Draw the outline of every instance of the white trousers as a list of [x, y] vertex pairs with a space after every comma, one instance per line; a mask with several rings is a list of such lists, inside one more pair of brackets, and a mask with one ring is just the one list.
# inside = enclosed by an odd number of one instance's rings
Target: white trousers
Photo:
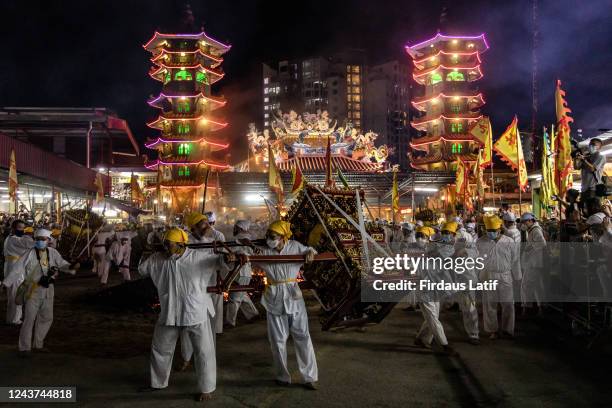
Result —
[[[122, 275], [124, 281], [130, 281], [131, 279], [129, 269], [128, 267], [119, 267], [118, 270]], [[110, 263], [109, 261], [109, 265], [105, 268], [103, 270], [100, 281], [102, 284], [106, 284], [109, 276]]]
[[195, 360], [194, 364], [196, 372], [199, 392], [204, 393], [212, 393], [216, 388], [216, 359], [214, 337], [209, 321], [207, 320], [195, 326], [168, 326], [160, 324], [156, 324], [152, 341], [150, 373], [151, 377], [151, 388], [167, 388], [172, 365], [172, 361], [178, 337], [181, 332], [190, 338], [193, 347]]
[[425, 320], [424, 321], [416, 337], [426, 344], [430, 344], [434, 338], [439, 345], [444, 346], [449, 345], [445, 334], [444, 329], [439, 319], [440, 307], [440, 302], [426, 301], [428, 302], [420, 302], [419, 307]]
[[299, 370], [304, 382], [314, 382], [318, 381], [318, 371], [315, 354], [308, 328], [308, 318], [305, 306], [302, 302], [302, 306], [296, 313], [279, 315], [267, 313], [267, 318], [268, 336], [271, 347], [276, 379], [285, 382], [291, 382], [291, 376], [288, 369], [287, 362], [287, 351], [286, 347], [289, 334], [292, 336], [296, 353]]
[[539, 307], [541, 303], [542, 293], [544, 289], [542, 273], [543, 273], [542, 268], [532, 267], [528, 268], [524, 268], [524, 273], [520, 288], [522, 304], [525, 306], [530, 305], [534, 300]]
[[103, 245], [99, 247], [95, 245], [92, 251], [94, 263], [93, 267], [92, 272], [97, 274], [97, 276], [101, 278], [104, 276], [108, 277], [108, 271], [110, 266], [110, 262], [106, 256], [106, 249]]
[[18, 324], [22, 321], [23, 306], [15, 304], [15, 299], [17, 290], [21, 283], [21, 281], [15, 283], [7, 288], [7, 300], [6, 323], [9, 324]]
[[501, 330], [510, 334], [514, 335], [515, 317], [513, 285], [512, 278], [510, 274], [491, 274], [490, 279], [498, 279], [498, 284], [495, 290], [483, 291], [483, 314], [484, 330], [489, 333], [495, 333], [499, 331], [499, 326], [497, 312], [498, 304], [501, 304], [502, 312]]
[[464, 328], [469, 338], [478, 339], [479, 337], [479, 328], [478, 313], [475, 300], [475, 294], [471, 294], [468, 292], [461, 292], [457, 294], [457, 303], [459, 304], [463, 320]]
[[33, 347], [37, 349], [43, 348], [44, 344], [44, 340], [52, 324], [53, 318], [53, 306], [54, 296], [52, 287], [48, 289], [39, 287], [32, 292], [32, 296], [26, 301], [24, 315], [23, 323], [20, 330], [18, 347], [20, 351], [30, 351], [32, 348], [32, 334], [34, 334], [34, 340]]
[[241, 310], [245, 318], [249, 320], [258, 315], [259, 313], [249, 296], [247, 292], [231, 292], [229, 298], [229, 302], [226, 309], [225, 323], [234, 326], [236, 325], [236, 320], [239, 309]]

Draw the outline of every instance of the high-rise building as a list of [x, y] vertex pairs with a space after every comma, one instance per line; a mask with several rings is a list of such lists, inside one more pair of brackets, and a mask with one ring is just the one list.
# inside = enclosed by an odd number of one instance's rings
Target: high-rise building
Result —
[[273, 119], [273, 115], [280, 110], [315, 113], [319, 110], [327, 110], [330, 116], [341, 121], [347, 119], [351, 121], [354, 127], [361, 129], [363, 125], [364, 109], [363, 103], [364, 93], [364, 81], [366, 73], [365, 54], [360, 50], [348, 50], [335, 54], [331, 57], [315, 57], [303, 59], [283, 60], [273, 64], [263, 64], [262, 76], [263, 118], [263, 129], [269, 129]]
[[211, 86], [223, 78], [224, 74], [220, 66], [223, 61], [222, 55], [226, 53], [230, 47], [208, 36], [204, 31], [196, 30], [193, 24], [193, 17], [188, 9], [184, 32], [176, 34], [165, 34], [157, 32], [143, 48], [152, 53], [153, 66], [150, 76], [163, 84], [162, 92], [156, 97], [149, 101], [150, 105], [161, 110], [161, 115], [147, 126], [161, 131], [161, 136], [148, 142], [145, 147], [158, 150], [158, 159], [144, 165], [149, 169], [158, 171], [158, 200], [165, 212], [176, 213], [196, 210], [203, 199], [204, 184], [207, 180], [206, 175], [209, 169], [222, 170], [230, 167], [225, 163], [216, 161], [211, 157], [211, 153], [229, 147], [226, 143], [212, 138], [211, 133], [224, 127], [228, 124], [210, 115], [213, 111], [224, 106], [226, 102], [223, 98], [212, 96]]
[[407, 63], [395, 60], [369, 67], [365, 90], [365, 115], [364, 128], [378, 133], [377, 143], [388, 145], [394, 151], [389, 157], [389, 161], [394, 164], [399, 164], [402, 169], [408, 168], [408, 150], [410, 138], [410, 94], [409, 67]]
[[423, 95], [412, 97], [412, 105], [424, 114], [420, 117], [416, 118], [410, 124], [422, 134], [412, 139], [410, 146], [413, 150], [410, 156], [410, 163], [414, 168], [437, 171], [445, 171], [454, 170], [456, 161], [458, 157], [467, 162], [476, 161], [478, 144], [470, 134], [468, 129], [483, 116], [479, 109], [484, 103], [483, 95], [473, 84], [482, 77], [480, 55], [489, 48], [484, 35], [476, 36], [449, 36], [438, 33], [433, 38], [415, 45], [407, 45], [406, 50], [413, 60], [414, 66], [413, 79], [423, 87]]

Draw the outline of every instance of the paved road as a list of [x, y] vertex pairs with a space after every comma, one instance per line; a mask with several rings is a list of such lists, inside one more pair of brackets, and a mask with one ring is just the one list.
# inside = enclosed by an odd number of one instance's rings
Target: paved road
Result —
[[[411, 346], [414, 335], [422, 321], [419, 312], [407, 312], [398, 306], [384, 322], [365, 331], [322, 332], [316, 319], [317, 305], [310, 302], [311, 329], [319, 366], [320, 391], [308, 391], [297, 385], [281, 389], [272, 382], [270, 354], [264, 321], [241, 326], [218, 337], [218, 386], [214, 400], [206, 405], [213, 407], [470, 407], [486, 406], [513, 407], [551, 407], [610, 406], [612, 391], [610, 387], [610, 359], [578, 347], [549, 324], [540, 320], [519, 323], [520, 337], [516, 340], [483, 341], [481, 346], [472, 346], [465, 341], [459, 314], [451, 311], [443, 313], [442, 318], [450, 341], [461, 354], [455, 358]], [[195, 373], [172, 373], [169, 389], [152, 394], [137, 393], [137, 388], [148, 381], [148, 353], [155, 316], [104, 312], [74, 300], [75, 294], [94, 293], [95, 281], [92, 277], [61, 281], [56, 289], [56, 318], [47, 343], [53, 354], [38, 354], [29, 359], [18, 358], [16, 354], [17, 328], [0, 327], [0, 385], [77, 385], [79, 407], [186, 407], [203, 405], [192, 400], [195, 389]], [[300, 382], [292, 348], [289, 357], [295, 383]], [[4, 293], [0, 297], [0, 316], [4, 316], [5, 298]]]

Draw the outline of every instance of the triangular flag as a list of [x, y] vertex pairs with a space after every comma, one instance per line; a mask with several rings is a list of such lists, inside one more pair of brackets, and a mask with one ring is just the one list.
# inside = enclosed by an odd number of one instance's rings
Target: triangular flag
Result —
[[268, 145], [269, 179], [269, 188], [273, 191], [277, 193], [278, 199], [278, 203], [281, 204], [283, 200], [283, 184], [282, 180], [281, 175], [277, 167], [274, 154], [271, 145]]
[[292, 189], [291, 194], [295, 194], [300, 190], [302, 189], [305, 184], [305, 180], [296, 158], [296, 166], [292, 168]]
[[10, 159], [9, 172], [9, 196], [12, 202], [15, 203], [17, 199], [18, 181], [17, 176], [16, 161], [15, 152], [12, 148]]
[[518, 129], [518, 120], [516, 114], [512, 122], [501, 136], [495, 143], [493, 147], [494, 149], [500, 156], [513, 170], [518, 171], [518, 183], [522, 191], [525, 191], [528, 182], [526, 165], [524, 159], [520, 137]]
[[488, 117], [483, 117], [477, 121], [474, 126], [470, 129], [469, 133], [483, 146], [483, 156], [482, 161], [480, 165], [483, 167], [489, 166], [492, 162], [492, 132], [491, 125], [490, 121]]
[[565, 99], [565, 91], [561, 89], [561, 81], [558, 79], [555, 94], [556, 105], [557, 127], [556, 144], [553, 149], [556, 159], [556, 174], [557, 188], [559, 195], [564, 196], [566, 191], [572, 186], [572, 180], [573, 160], [571, 156], [572, 146], [571, 147], [570, 124], [574, 119], [567, 115], [571, 110], [567, 107], [567, 103]]

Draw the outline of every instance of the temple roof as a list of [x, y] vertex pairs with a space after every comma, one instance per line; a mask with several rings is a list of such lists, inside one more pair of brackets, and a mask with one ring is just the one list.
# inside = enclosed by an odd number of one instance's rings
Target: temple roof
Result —
[[160, 61], [160, 59], [163, 59], [165, 55], [172, 54], [199, 54], [204, 57], [213, 61], [214, 62], [211, 66], [211, 68], [215, 68], [223, 62], [223, 58], [214, 56], [204, 52], [200, 49], [193, 51], [174, 51], [163, 49], [162, 51], [149, 60], [158, 66], [164, 63], [164, 61]]
[[427, 123], [432, 122], [438, 120], [469, 120], [473, 121], [478, 120], [483, 116], [480, 112], [467, 112], [465, 113], [449, 115], [451, 114], [446, 115], [442, 114], [434, 116], [428, 115], [423, 116], [419, 118], [414, 119], [411, 123], [412, 126], [418, 129]]
[[[290, 171], [296, 166], [296, 160], [298, 161], [300, 169], [304, 172], [310, 172], [325, 171], [326, 167], [326, 155], [308, 155], [306, 156], [296, 156], [290, 159], [278, 163], [279, 170], [284, 171]], [[332, 155], [332, 165], [334, 169], [340, 168], [344, 172], [369, 172], [367, 173], [382, 171], [383, 169], [383, 164], [379, 163], [367, 162], [353, 159], [343, 155]]]
[[160, 115], [157, 119], [151, 122], [147, 123], [147, 126], [156, 129], [162, 130], [162, 125], [160, 124], [164, 121], [175, 121], [177, 120], [186, 122], [201, 121], [199, 122], [208, 126], [210, 131], [214, 131], [222, 129], [226, 127], [229, 123], [216, 121], [205, 117], [201, 115], [197, 117], [176, 117], [178, 118], [166, 117]]
[[156, 97], [148, 101], [148, 104], [151, 106], [162, 109], [163, 107], [162, 103], [165, 99], [176, 98], [201, 98], [214, 104], [221, 108], [228, 102], [223, 99], [205, 95], [201, 92], [194, 94], [190, 95], [186, 94], [176, 94], [166, 93], [162, 92]]
[[473, 49], [482, 52], [486, 51], [489, 47], [485, 38], [485, 34], [484, 33], [478, 36], [453, 36], [437, 33], [436, 35], [428, 40], [412, 45], [406, 45], [405, 48], [408, 54], [409, 54], [414, 58], [420, 57], [426, 54], [428, 49], [433, 48], [439, 43], [444, 42], [451, 42], [455, 40], [465, 41], [469, 41], [474, 45]]
[[413, 148], [418, 149], [422, 146], [426, 146], [434, 142], [440, 141], [447, 142], [456, 142], [465, 141], [467, 142], [476, 140], [472, 135], [468, 134], [445, 134], [447, 135], [428, 136], [411, 139], [410, 146]]
[[424, 111], [424, 109], [420, 106], [435, 99], [440, 98], [467, 98], [469, 103], [475, 103], [481, 106], [485, 103], [482, 93], [477, 93], [473, 92], [470, 94], [456, 94], [448, 95], [442, 92], [438, 93], [440, 94], [434, 95], [426, 95], [419, 97], [415, 97], [411, 102], [414, 107], [419, 110]]
[[145, 167], [150, 170], [156, 170], [159, 165], [181, 165], [185, 166], [198, 165], [202, 165], [212, 167], [219, 169], [227, 169], [232, 167], [224, 163], [220, 163], [208, 160], [190, 161], [192, 162], [186, 161], [180, 157], [178, 158], [166, 158], [162, 160], [160, 159], [151, 162], [145, 163]]
[[145, 147], [152, 149], [161, 144], [170, 143], [202, 143], [210, 146], [212, 151], [216, 151], [228, 148], [230, 143], [224, 143], [224, 142], [206, 138], [192, 139], [179, 139], [165, 138], [159, 137], [156, 139], [150, 139], [145, 143]]
[[168, 39], [185, 39], [201, 41], [214, 48], [221, 54], [227, 52], [231, 47], [231, 45], [224, 44], [210, 37], [203, 31], [199, 33], [160, 33], [156, 31], [153, 36], [143, 47], [145, 50], [152, 52], [161, 45], [161, 43]]

